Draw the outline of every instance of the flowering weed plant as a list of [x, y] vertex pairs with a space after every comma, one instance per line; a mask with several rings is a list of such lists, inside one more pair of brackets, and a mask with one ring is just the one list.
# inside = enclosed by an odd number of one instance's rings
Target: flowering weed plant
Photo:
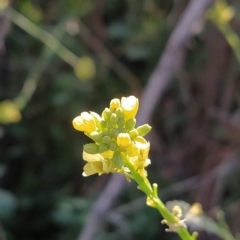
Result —
[[138, 188], [146, 194], [146, 202], [148, 206], [155, 208], [159, 211], [163, 218], [162, 223], [168, 225], [167, 232], [176, 232], [182, 240], [195, 240], [198, 234], [196, 232], [190, 233], [187, 228], [188, 221], [196, 220], [201, 223], [205, 221], [203, 217], [203, 213], [200, 204], [195, 204], [191, 206], [178, 201], [168, 202], [166, 206], [158, 196], [158, 186], [156, 183], [152, 184], [149, 182], [146, 168], [151, 162], [148, 156], [150, 147], [150, 143], [143, 137], [152, 129], [147, 123], [136, 128], [136, 116], [139, 105], [139, 100], [133, 96], [128, 97], [122, 97], [121, 100], [116, 98], [111, 100], [109, 108], [104, 109], [101, 116], [94, 112], [85, 112], [73, 119], [73, 126], [76, 130], [80, 131], [94, 141], [91, 143], [85, 144], [83, 148], [83, 158], [86, 162], [84, 167], [83, 176], [89, 176], [95, 174], [101, 175], [105, 173], [119, 173], [124, 175], [128, 181], [134, 180], [138, 184]]

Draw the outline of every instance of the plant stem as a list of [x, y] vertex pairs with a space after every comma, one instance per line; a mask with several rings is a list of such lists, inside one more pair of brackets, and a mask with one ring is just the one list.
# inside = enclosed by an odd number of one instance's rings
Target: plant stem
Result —
[[78, 61], [78, 57], [64, 46], [65, 45], [62, 45], [60, 41], [53, 36], [53, 35], [42, 29], [30, 21], [25, 17], [13, 9], [13, 8], [9, 7], [7, 10], [6, 16], [13, 22], [28, 33], [39, 40], [47, 46], [55, 53], [60, 57], [66, 62], [74, 68]]
[[[162, 201], [160, 199], [155, 193], [148, 179], [139, 174], [138, 172], [133, 165], [126, 156], [123, 156], [124, 160], [124, 163], [128, 168], [133, 176], [135, 181], [139, 184], [139, 189], [143, 191], [147, 196], [151, 198], [151, 199], [154, 203], [155, 206], [163, 217], [168, 222], [172, 224], [177, 223], [176, 219], [174, 217], [166, 207]], [[183, 227], [179, 227], [179, 229], [177, 232], [181, 239], [186, 240], [195, 240], [195, 237], [191, 235], [187, 229]]]

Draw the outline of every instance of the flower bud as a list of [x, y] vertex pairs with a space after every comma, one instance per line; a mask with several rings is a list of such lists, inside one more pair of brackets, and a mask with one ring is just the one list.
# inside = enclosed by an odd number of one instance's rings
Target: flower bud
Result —
[[105, 121], [109, 121], [111, 113], [109, 109], [108, 108], [104, 108], [106, 109], [102, 112], [102, 117]]
[[118, 120], [118, 118], [116, 114], [114, 113], [112, 114], [111, 114], [110, 118], [110, 122], [113, 124], [117, 124]]
[[136, 129], [138, 132], [140, 136], [144, 136], [148, 133], [149, 133], [152, 128], [150, 125], [146, 124], [142, 125], [136, 128]]
[[127, 119], [131, 118], [135, 118], [136, 115], [138, 110], [139, 104], [139, 102], [137, 98], [133, 96], [128, 96], [130, 97], [122, 97], [121, 100], [121, 106], [125, 115], [126, 120]]
[[117, 142], [118, 146], [120, 147], [124, 147], [124, 148], [130, 145], [131, 144], [131, 140], [129, 134], [127, 133], [120, 133], [119, 135], [118, 133]]
[[83, 150], [87, 153], [91, 154], [95, 154], [99, 153], [99, 146], [98, 145], [94, 143], [89, 143], [91, 144], [86, 144], [83, 146]]
[[120, 100], [116, 98], [114, 99], [112, 99], [110, 103], [110, 109], [113, 110], [114, 110], [120, 107]]
[[93, 132], [88, 136], [92, 139], [92, 140], [96, 142], [100, 142], [102, 139], [102, 134], [98, 133], [100, 132], [95, 131]]
[[107, 144], [111, 143], [112, 140], [111, 139], [109, 136], [104, 136], [102, 140], [102, 142]]
[[79, 131], [84, 131], [85, 127], [84, 123], [81, 117], [82, 116], [77, 116], [79, 117], [74, 118], [72, 122], [74, 128]]
[[103, 143], [101, 145], [100, 143], [99, 149], [99, 153], [101, 153], [106, 151], [110, 148], [109, 147], [107, 144]]
[[124, 127], [125, 123], [125, 120], [124, 119], [120, 119], [118, 122], [118, 126], [121, 128]]
[[103, 120], [102, 119], [101, 124], [102, 128], [106, 128], [107, 126], [107, 122]]
[[123, 112], [122, 108], [117, 108], [115, 112], [118, 118], [119, 119], [123, 119], [125, 116]]
[[95, 124], [98, 125], [96, 126], [100, 128], [101, 127], [101, 123], [102, 119], [97, 113], [93, 112], [90, 111], [90, 113], [93, 117], [95, 121]]
[[135, 118], [131, 118], [127, 120], [125, 126], [127, 130], [131, 130], [135, 127], [136, 123], [136, 119]]
[[123, 158], [120, 152], [119, 151], [115, 151], [113, 155], [113, 158], [112, 158], [114, 165], [118, 168], [122, 168], [123, 164]]
[[139, 137], [139, 134], [137, 130], [135, 129], [134, 129], [130, 131], [129, 134], [131, 139], [133, 139], [137, 137], [138, 135]]
[[115, 152], [117, 150], [118, 146], [115, 142], [112, 142], [109, 147], [109, 151], [110, 150]]
[[110, 122], [107, 123], [107, 128], [110, 129], [112, 129], [114, 127], [112, 123]]

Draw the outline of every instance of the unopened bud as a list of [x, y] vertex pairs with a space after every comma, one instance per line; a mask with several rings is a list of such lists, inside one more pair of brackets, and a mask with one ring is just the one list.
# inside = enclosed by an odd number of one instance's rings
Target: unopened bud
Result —
[[93, 140], [93, 141], [98, 142], [102, 140], [102, 135], [99, 133], [95, 131], [93, 132], [88, 136]]
[[111, 138], [108, 136], [104, 136], [102, 140], [103, 143], [107, 143], [107, 144], [111, 143]]
[[131, 138], [132, 139], [137, 138], [135, 137], [139, 136], [139, 134], [137, 130], [135, 129], [134, 129], [130, 131], [129, 134]]
[[152, 128], [150, 125], [146, 124], [145, 124], [143, 125], [142, 125], [136, 128], [136, 129], [138, 132], [140, 136], [144, 136], [149, 133]]
[[91, 154], [95, 154], [99, 153], [99, 146], [94, 143], [89, 143], [91, 144], [85, 144], [83, 148], [83, 150], [87, 153]]
[[136, 119], [135, 118], [131, 118], [127, 120], [125, 126], [127, 130], [131, 130], [135, 127], [136, 123]]
[[113, 162], [117, 168], [122, 168], [123, 164], [123, 158], [120, 152], [119, 151], [115, 151], [113, 155]]
[[109, 147], [109, 150], [114, 151], [116, 151], [118, 147], [118, 145], [114, 142], [112, 142]]
[[99, 127], [101, 126], [101, 123], [102, 119], [97, 113], [93, 112], [90, 111], [90, 113], [93, 117], [95, 121], [96, 126]]
[[111, 113], [110, 114], [110, 109], [106, 108], [105, 109], [102, 113], [102, 118], [107, 121], [109, 121]]
[[116, 98], [114, 99], [112, 99], [110, 103], [110, 109], [113, 110], [114, 110], [120, 107], [120, 100]]
[[120, 119], [118, 122], [118, 125], [120, 128], [124, 126], [125, 124], [125, 123], [124, 119]]
[[112, 114], [111, 114], [110, 118], [110, 122], [113, 124], [117, 124], [118, 120], [118, 118], [116, 114], [114, 113]]
[[121, 108], [117, 108], [115, 112], [119, 120], [120, 119], [124, 119], [124, 115], [125, 116], [122, 109]]
[[107, 122], [103, 120], [102, 119], [101, 124], [102, 128], [106, 128], [107, 126]]
[[117, 143], [119, 147], [126, 147], [130, 145], [131, 144], [131, 140], [129, 134], [127, 133], [120, 133], [117, 138]]
[[101, 153], [106, 151], [110, 148], [109, 147], [107, 144], [103, 143], [101, 145], [100, 143], [99, 149], [99, 153]]

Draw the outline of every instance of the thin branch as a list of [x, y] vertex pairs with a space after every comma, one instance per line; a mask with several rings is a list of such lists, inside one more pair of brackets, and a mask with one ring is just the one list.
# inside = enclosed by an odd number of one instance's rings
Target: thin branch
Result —
[[29, 34], [34, 37], [36, 38], [47, 46], [55, 53], [60, 57], [66, 62], [74, 68], [78, 61], [78, 57], [73, 53], [67, 49], [64, 45], [62, 45], [60, 41], [52, 35], [39, 27], [30, 21], [25, 17], [13, 9], [13, 8], [9, 7], [7, 10], [6, 15], [11, 21], [24, 30]]
[[96, 37], [88, 28], [83, 22], [79, 20], [78, 23], [80, 29], [79, 33], [86, 44], [88, 44], [92, 49], [92, 50], [96, 52], [107, 67], [112, 68], [122, 79], [124, 81], [130, 86], [132, 92], [137, 93], [134, 95], [139, 95], [142, 88], [142, 87], [138, 78], [123, 64], [114, 56], [101, 41], [101, 40]]
[[[185, 49], [185, 44], [196, 32], [196, 26], [199, 26], [199, 22], [203, 22], [203, 15], [207, 7], [215, 1], [211, 0], [192, 0], [188, 5], [170, 37], [168, 41], [165, 49], [156, 67], [149, 80], [145, 90], [143, 92], [141, 98], [141, 103], [138, 117], [138, 124], [143, 124], [149, 121], [158, 101], [162, 96], [163, 93], [171, 79], [174, 70], [178, 68], [183, 58], [183, 53]], [[120, 175], [113, 175], [92, 208], [88, 216], [85, 224], [80, 235], [79, 234], [78, 240], [92, 240], [100, 225], [105, 214], [111, 207], [126, 185], [126, 180]]]

